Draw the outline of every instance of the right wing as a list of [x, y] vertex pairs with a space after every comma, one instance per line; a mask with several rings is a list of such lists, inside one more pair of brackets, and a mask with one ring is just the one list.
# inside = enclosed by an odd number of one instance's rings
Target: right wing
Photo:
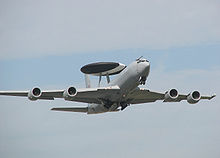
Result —
[[[40, 95], [37, 99], [53, 100], [55, 99], [53, 98], [63, 98], [63, 94], [64, 90], [53, 90], [51, 91], [42, 91], [41, 96]], [[11, 96], [26, 97], [28, 97], [28, 93], [29, 95], [30, 91], [0, 91], [0, 95]]]
[[[42, 91], [38, 88], [33, 88], [32, 90], [28, 91], [0, 91], [0, 95], [12, 96], [27, 97], [31, 100], [43, 99], [44, 100], [53, 100], [56, 98], [63, 98], [66, 100], [79, 102], [88, 103], [102, 104], [102, 99], [107, 99], [113, 95], [114, 94], [118, 93], [120, 90], [121, 89], [117, 86], [111, 86], [109, 87], [105, 87], [91, 88], [77, 89], [77, 91], [74, 87], [70, 87], [65, 90], [50, 90]], [[65, 95], [69, 88], [73, 88], [76, 90], [76, 94], [72, 96], [69, 97]]]

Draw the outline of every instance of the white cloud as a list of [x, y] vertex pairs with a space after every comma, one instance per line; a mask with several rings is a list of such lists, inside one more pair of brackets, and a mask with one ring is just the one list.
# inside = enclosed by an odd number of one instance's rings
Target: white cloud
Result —
[[98, 51], [133, 48], [160, 49], [182, 46], [200, 44], [215, 43], [220, 41], [220, 22], [219, 18], [220, 12], [220, 2], [213, 0], [184, 0], [180, 1], [170, 0], [165, 1], [161, 0], [157, 0], [147, 1], [143, 0], [129, 1], [122, 0], [112, 1], [105, 1], [99, 0], [91, 1], [87, 0], [79, 1], [72, 1], [68, 0], [62, 1], [54, 1], [50, 0], [42, 1], [18, 1], [11, 0], [7, 1], [1, 1], [0, 10], [0, 59], [4, 58], [40, 56], [42, 55], [57, 54], [91, 51]]

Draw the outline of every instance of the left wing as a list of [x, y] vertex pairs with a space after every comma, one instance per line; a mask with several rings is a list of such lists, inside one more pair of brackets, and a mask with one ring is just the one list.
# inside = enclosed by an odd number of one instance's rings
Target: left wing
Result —
[[136, 104], [145, 103], [154, 102], [158, 100], [162, 100], [165, 102], [179, 102], [183, 100], [187, 100], [189, 104], [194, 104], [201, 100], [202, 99], [206, 99], [210, 100], [216, 96], [217, 95], [207, 96], [201, 96], [199, 92], [197, 91], [195, 91], [187, 95], [179, 94], [178, 95], [178, 91], [175, 89], [171, 89], [171, 90], [164, 93], [156, 92], [151, 91], [146, 89], [140, 89], [142, 88], [132, 91], [127, 97], [128, 103], [132, 104]]
[[139, 104], [143, 103], [154, 102], [158, 100], [163, 100], [164, 98], [164, 94], [150, 91], [151, 90], [143, 89], [137, 89], [128, 94], [127, 99], [130, 104]]

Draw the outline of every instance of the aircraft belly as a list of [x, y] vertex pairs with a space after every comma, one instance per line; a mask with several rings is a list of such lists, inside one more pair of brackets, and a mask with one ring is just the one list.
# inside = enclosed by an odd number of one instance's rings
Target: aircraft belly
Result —
[[103, 105], [105, 104], [89, 104], [88, 109], [87, 115], [88, 114], [95, 114], [109, 112], [113, 112], [120, 111], [118, 109], [118, 105], [117, 104], [113, 104], [110, 108], [107, 108]]
[[126, 80], [124, 80], [123, 84], [122, 84], [119, 86], [121, 90], [121, 93], [122, 95], [127, 94], [132, 90], [138, 86], [139, 84], [139, 77], [137, 76], [133, 76], [135, 77], [132, 77]]

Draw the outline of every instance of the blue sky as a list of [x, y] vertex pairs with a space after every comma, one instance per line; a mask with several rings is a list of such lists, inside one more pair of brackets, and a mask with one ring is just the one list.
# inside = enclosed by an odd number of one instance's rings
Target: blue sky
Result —
[[[166, 157], [192, 158], [197, 157], [205, 158], [209, 157], [219, 158], [220, 154], [220, 131], [219, 98], [220, 90], [219, 86], [220, 72], [220, 21], [218, 20], [220, 3], [214, 0], [204, 1], [191, 0], [179, 1], [169, 0], [165, 2], [159, 0], [155, 1], [126, 1], [122, 0], [116, 1], [61, 1], [10, 1], [0, 1], [0, 90], [28, 90], [37, 85], [43, 89], [63, 89], [71, 85], [78, 87], [84, 87], [84, 77], [80, 70], [83, 65], [93, 62], [102, 61], [111, 61], [120, 62], [126, 65], [142, 55], [151, 62], [151, 71], [145, 87], [149, 89], [164, 92], [171, 88], [177, 88], [180, 93], [188, 93], [194, 90], [198, 90], [205, 95], [217, 94], [216, 98], [211, 101], [202, 101], [195, 105], [190, 105], [186, 102], [174, 103], [166, 103], [158, 102], [132, 106], [121, 112], [96, 115], [87, 115], [76, 113], [53, 112], [49, 110], [53, 107], [74, 106], [85, 106], [85, 104], [65, 101], [61, 99], [53, 101], [30, 101], [26, 98], [6, 97], [0, 96], [0, 157], [26, 157], [30, 158], [39, 157], [125, 157], [149, 157], [153, 158]], [[93, 86], [97, 86], [97, 80], [93, 77]]]
[[[127, 65], [138, 57], [143, 56], [149, 60], [151, 63], [152, 74], [154, 69], [157, 69], [163, 67], [164, 73], [167, 72], [178, 71], [192, 69], [196, 69], [209, 70], [218, 69], [220, 65], [219, 60], [219, 55], [220, 45], [198, 45], [200, 46], [186, 47], [174, 48], [162, 50], [133, 49], [96, 52], [73, 53], [73, 54], [36, 57], [35, 58], [13, 59], [5, 59], [1, 60], [0, 64], [2, 72], [1, 82], [5, 83], [0, 85], [1, 89], [16, 88], [22, 88], [24, 86], [16, 83], [26, 83], [27, 88], [35, 85], [40, 85], [47, 86], [59, 84], [61, 85], [65, 84], [67, 86], [72, 83], [76, 84], [83, 79], [83, 75], [80, 71], [80, 69], [83, 65], [94, 62], [103, 61], [110, 61], [119, 62], [123, 63]], [[16, 82], [14, 82], [14, 78], [16, 78]]]

